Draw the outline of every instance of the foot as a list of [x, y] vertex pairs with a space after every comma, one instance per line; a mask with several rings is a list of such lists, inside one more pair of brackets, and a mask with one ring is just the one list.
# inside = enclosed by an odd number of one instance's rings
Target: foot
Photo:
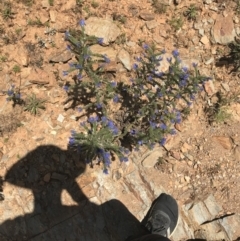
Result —
[[142, 222], [142, 223], [147, 229], [150, 233], [154, 234], [158, 234], [168, 238], [172, 235], [175, 230], [177, 226], [178, 220], [178, 207], [177, 203], [175, 199], [169, 195], [163, 193], [154, 201], [151, 207], [146, 216]]

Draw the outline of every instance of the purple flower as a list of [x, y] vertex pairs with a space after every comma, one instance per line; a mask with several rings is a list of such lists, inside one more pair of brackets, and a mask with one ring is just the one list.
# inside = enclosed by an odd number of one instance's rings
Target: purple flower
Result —
[[176, 134], [176, 130], [175, 129], [171, 129], [170, 132], [171, 135], [175, 135]]
[[69, 90], [69, 86], [65, 85], [64, 84], [63, 89], [67, 92]]
[[147, 78], [147, 80], [152, 81], [153, 78], [150, 74]]
[[69, 31], [66, 31], [65, 34], [65, 39], [67, 39], [71, 36], [70, 35]]
[[16, 100], [17, 99], [21, 99], [21, 95], [22, 94], [18, 93], [16, 94], [15, 95]]
[[143, 45], [143, 49], [145, 50], [149, 49], [149, 47], [145, 42]]
[[163, 123], [160, 125], [160, 129], [165, 130], [167, 129], [167, 126]]
[[155, 143], [151, 143], [149, 147], [150, 147], [151, 151], [155, 146]]
[[78, 69], [82, 69], [82, 66], [79, 64], [75, 64], [75, 68]]
[[83, 58], [84, 56], [84, 60], [86, 60], [90, 58], [90, 55], [86, 54], [84, 54]]
[[142, 60], [142, 58], [140, 57], [136, 57], [136, 60], [139, 62], [143, 61]]
[[106, 56], [108, 55], [104, 55], [103, 57], [105, 62], [108, 63], [110, 63], [110, 59]]
[[133, 69], [135, 70], [139, 67], [138, 66], [135, 62], [133, 65]]
[[98, 121], [99, 120], [98, 116], [95, 117], [91, 116], [93, 117], [89, 117], [88, 120], [89, 123], [94, 123]]
[[117, 96], [116, 94], [113, 98], [113, 102], [117, 103], [119, 100], [118, 94]]
[[71, 51], [71, 46], [69, 45], [67, 45], [66, 49], [70, 51]]
[[102, 104], [100, 103], [96, 103], [96, 105], [97, 109], [101, 109], [102, 108]]
[[111, 82], [111, 86], [115, 88], [117, 86], [117, 82], [113, 81], [115, 82]]
[[157, 124], [154, 122], [149, 121], [150, 125], [153, 129], [156, 128]]
[[175, 58], [179, 56], [179, 51], [176, 49], [172, 51], [172, 53]]
[[128, 158], [126, 157], [120, 157], [120, 161], [123, 162], [127, 162], [128, 160]]
[[135, 135], [137, 133], [136, 130], [132, 129], [134, 130], [130, 130], [130, 134], [133, 135]]
[[164, 48], [162, 51], [162, 54], [165, 54], [166, 52], [166, 50]]
[[182, 69], [186, 74], [188, 72], [188, 68], [187, 67], [183, 67]]
[[162, 138], [159, 143], [161, 146], [165, 146], [164, 145], [166, 142], [166, 138]]
[[86, 121], [82, 121], [84, 122], [80, 122], [80, 124], [83, 128], [86, 124]]
[[108, 173], [109, 175], [108, 169], [104, 168], [103, 173], [107, 175]]
[[68, 75], [68, 71], [63, 71], [63, 76], [67, 76]]
[[119, 131], [117, 127], [114, 125], [113, 121], [108, 120], [107, 125], [107, 127], [111, 130], [114, 135], [117, 135]]
[[108, 120], [106, 116], [102, 116], [101, 119], [101, 121], [105, 124], [106, 124]]
[[81, 80], [83, 78], [81, 74], [78, 74], [77, 77], [78, 80]]
[[193, 101], [195, 100], [195, 97], [192, 93], [190, 96], [190, 100]]
[[78, 112], [82, 112], [83, 109], [80, 107], [77, 108]]
[[75, 138], [71, 137], [69, 139], [69, 145], [74, 145], [76, 142]]
[[167, 60], [170, 64], [172, 61], [172, 57], [168, 58], [167, 59]]
[[85, 22], [86, 21], [82, 19], [79, 21], [79, 25], [82, 27], [86, 25]]
[[97, 88], [101, 87], [101, 83], [99, 81], [96, 85], [96, 87], [99, 87]]
[[139, 140], [138, 143], [138, 145], [143, 145], [143, 141], [141, 140]]
[[198, 63], [192, 63], [192, 65], [195, 69], [198, 65]]
[[97, 40], [98, 44], [102, 45], [104, 40], [103, 38], [98, 38]]
[[7, 91], [7, 95], [9, 96], [13, 96], [14, 95], [14, 91], [11, 89]]

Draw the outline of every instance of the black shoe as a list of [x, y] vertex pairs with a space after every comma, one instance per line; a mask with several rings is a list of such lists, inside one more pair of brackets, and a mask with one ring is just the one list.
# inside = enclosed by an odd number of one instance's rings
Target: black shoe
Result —
[[154, 201], [151, 207], [146, 216], [142, 222], [142, 223], [147, 229], [150, 233], [154, 234], [158, 234], [169, 238], [173, 233], [174, 232], [178, 222], [178, 207], [177, 203], [175, 199], [169, 195], [163, 193]]

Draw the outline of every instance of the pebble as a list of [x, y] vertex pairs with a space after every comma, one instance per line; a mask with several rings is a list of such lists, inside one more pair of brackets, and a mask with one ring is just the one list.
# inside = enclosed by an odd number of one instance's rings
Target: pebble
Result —
[[212, 0], [205, 0], [204, 3], [210, 5], [212, 2]]
[[202, 29], [199, 29], [199, 34], [202, 36], [204, 36], [204, 29], [200, 28]]
[[65, 117], [61, 114], [60, 113], [57, 119], [57, 121], [61, 122], [62, 123], [63, 122]]
[[211, 6], [209, 9], [213, 11], [218, 12], [218, 8], [215, 6]]
[[229, 92], [230, 90], [229, 85], [226, 83], [221, 83], [221, 84], [225, 91]]
[[200, 40], [200, 42], [204, 44], [204, 45], [208, 45], [209, 44], [209, 40], [207, 36], [205, 34]]
[[44, 177], [44, 179], [43, 177], [44, 182], [49, 182], [51, 178], [51, 173], [47, 173]]
[[187, 162], [188, 166], [193, 166], [193, 162], [191, 161], [189, 161]]
[[146, 25], [149, 30], [156, 28], [158, 26], [158, 22], [154, 20], [150, 21], [148, 21], [147, 20]]
[[154, 20], [155, 17], [154, 14], [150, 13], [141, 13], [140, 15], [140, 19], [141, 18], [144, 20], [149, 21]]
[[212, 57], [204, 63], [207, 65], [211, 64], [214, 60], [214, 57]]

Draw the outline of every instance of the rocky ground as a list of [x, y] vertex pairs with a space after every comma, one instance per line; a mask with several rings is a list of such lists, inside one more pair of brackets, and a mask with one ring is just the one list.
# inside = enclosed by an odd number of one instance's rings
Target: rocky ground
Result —
[[[124, 223], [120, 218], [114, 221], [113, 215], [108, 218], [104, 214], [108, 207], [115, 208], [109, 201], [115, 199], [123, 203], [139, 221], [143, 218], [153, 200], [163, 191], [172, 194], [178, 201], [181, 211], [181, 221], [173, 240], [185, 240], [193, 238], [203, 238], [209, 240], [236, 240], [240, 235], [239, 231], [240, 221], [239, 184], [240, 174], [240, 127], [239, 74], [231, 72], [233, 65], [220, 59], [229, 51], [227, 44], [240, 37], [239, 11], [240, 5], [239, 1], [221, 0], [216, 1], [210, 0], [201, 1], [193, 0], [163, 1], [107, 0], [84, 1], [78, 0], [45, 0], [41, 1], [25, 0], [11, 1], [3, 0], [0, 4], [0, 89], [4, 92], [0, 93], [0, 176], [4, 177], [3, 190], [4, 200], [0, 203], [1, 221], [0, 235], [17, 240], [76, 240], [80, 233], [85, 240], [122, 240], [130, 233], [119, 234], [123, 231], [119, 228], [115, 237], [111, 236], [114, 229], [110, 223], [120, 226]], [[142, 148], [140, 152], [131, 153], [128, 164], [121, 164], [116, 161], [112, 163], [110, 174], [106, 176], [102, 172], [101, 166], [96, 166], [92, 169], [83, 165], [75, 154], [72, 154], [67, 145], [71, 130], [79, 128], [79, 121], [86, 120], [87, 116], [80, 116], [76, 109], [72, 109], [63, 87], [71, 78], [62, 74], [68, 67], [73, 55], [66, 50], [65, 31], [71, 29], [79, 29], [79, 19], [86, 19], [86, 32], [104, 38], [104, 46], [96, 45], [91, 47], [93, 52], [107, 54], [111, 61], [116, 77], [127, 81], [135, 58], [142, 50], [138, 40], [148, 43], [154, 42], [158, 49], [164, 49], [168, 52], [178, 48], [184, 65], [191, 66], [192, 61], [198, 64], [201, 73], [212, 77], [191, 108], [190, 116], [180, 124], [175, 126], [177, 135], [169, 139], [164, 147], [149, 151]], [[7, 102], [6, 92], [13, 84], [19, 88], [22, 100], [33, 94], [45, 101], [45, 108], [35, 116], [24, 110], [21, 105], [13, 106], [11, 101]], [[195, 18], [188, 20], [187, 11], [192, 3], [196, 6]], [[88, 232], [84, 225], [92, 222], [100, 217], [95, 229]], [[220, 103], [221, 111], [217, 116], [211, 113], [216, 103]], [[37, 155], [37, 163], [32, 162], [32, 155]], [[222, 104], [219, 92], [227, 100]], [[101, 237], [91, 236], [94, 232], [101, 233]], [[85, 212], [81, 209], [83, 204], [86, 208]]]

